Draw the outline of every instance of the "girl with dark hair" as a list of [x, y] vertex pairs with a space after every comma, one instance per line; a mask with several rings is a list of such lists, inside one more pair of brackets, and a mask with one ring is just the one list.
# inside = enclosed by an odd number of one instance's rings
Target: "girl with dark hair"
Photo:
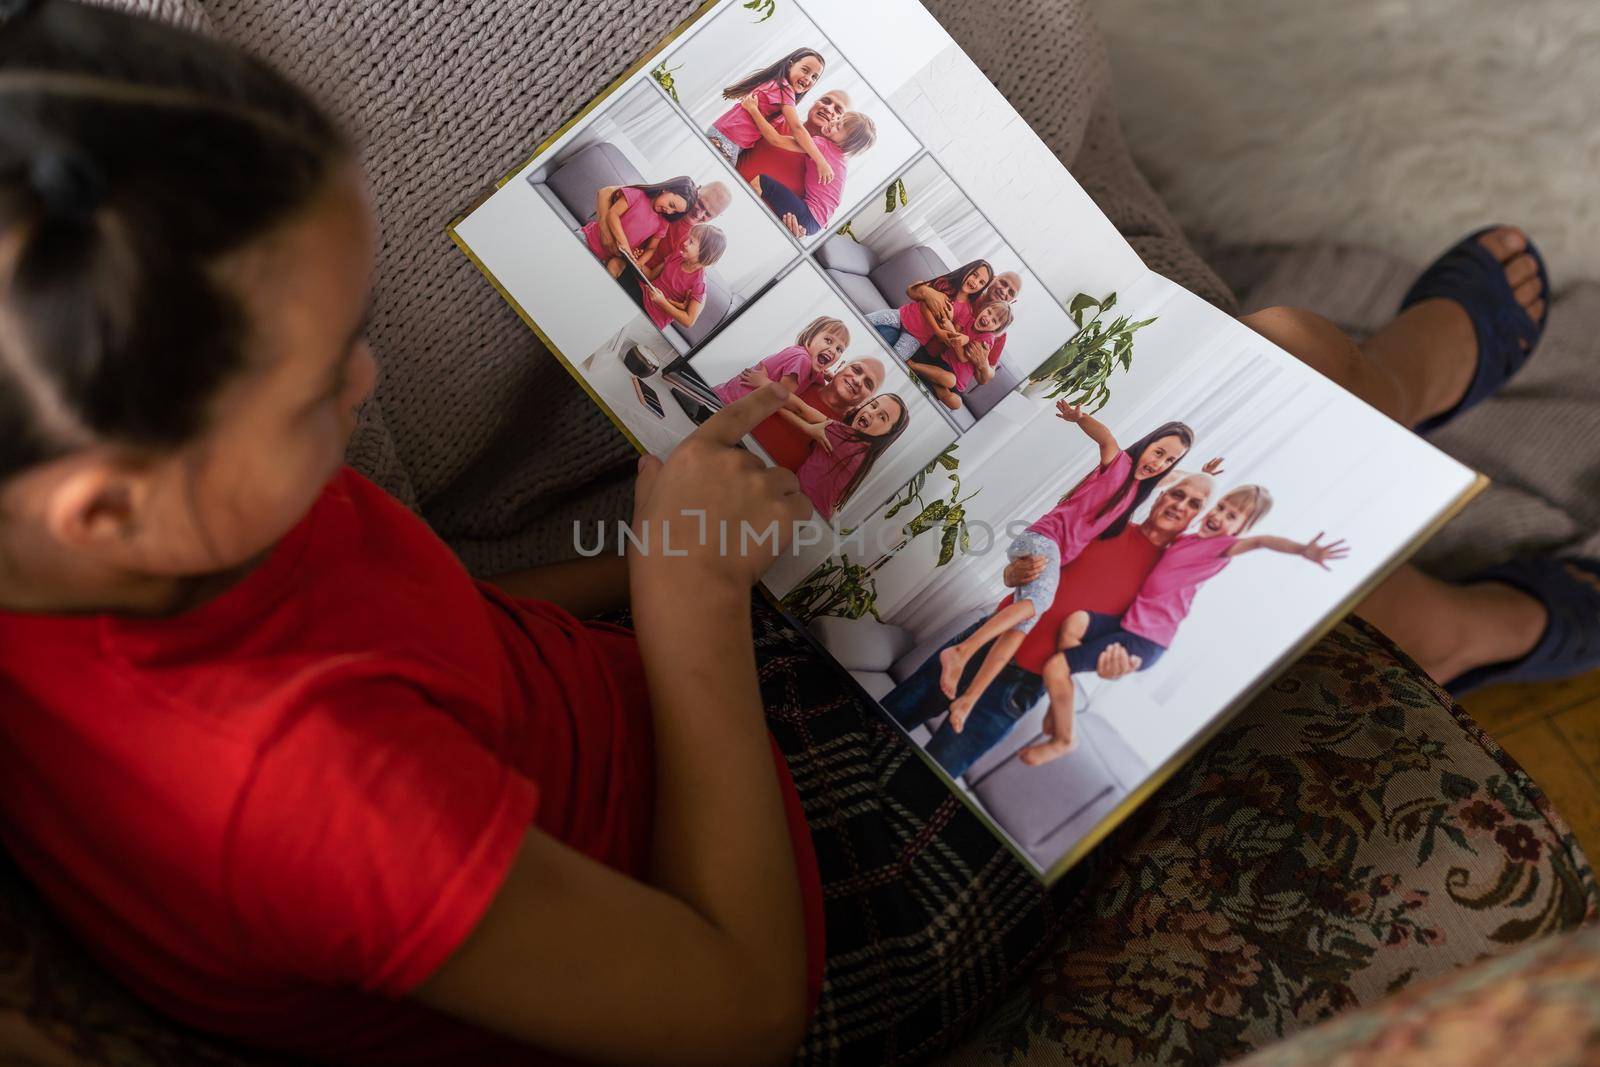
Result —
[[598, 191], [595, 218], [582, 228], [582, 236], [593, 255], [604, 264], [613, 278], [619, 278], [629, 263], [642, 272], [641, 263], [653, 254], [672, 224], [686, 218], [697, 206], [698, 188], [689, 177], [680, 176], [658, 184], [603, 187]]
[[819, 80], [827, 61], [813, 48], [800, 48], [767, 67], [753, 72], [723, 90], [722, 97], [735, 103], [705, 131], [713, 146], [732, 164], [737, 164], [740, 154], [758, 144], [763, 138], [756, 116], [772, 123], [781, 117], [801, 151], [805, 153], [816, 167], [819, 181], [826, 186], [835, 180], [834, 169], [818, 148], [798, 112], [797, 104]]
[[[937, 342], [932, 346], [936, 359], [923, 358], [928, 349], [922, 350], [908, 365], [909, 369], [925, 381], [938, 400], [954, 411], [964, 406], [960, 396], [975, 385], [985, 383], [993, 377], [993, 370], [998, 361], [995, 351], [996, 340], [1012, 324], [1013, 315], [1010, 305], [1000, 301], [984, 304], [975, 314], [968, 312], [955, 324], [959, 334], [966, 339], [964, 343], [953, 345]], [[957, 309], [971, 306], [958, 304]]]
[[[929, 354], [929, 348], [937, 343], [949, 345], [964, 344], [969, 339], [956, 328], [957, 307], [971, 311], [974, 301], [992, 281], [994, 274], [992, 266], [980, 258], [943, 275], [910, 285], [907, 290], [908, 301], [898, 308], [880, 309], [865, 316], [899, 359], [909, 367], [918, 361], [942, 367], [942, 361]], [[938, 293], [947, 298], [948, 307], [931, 308], [922, 297], [929, 292]]]
[[[1116, 537], [1125, 528], [1130, 514], [1148, 497], [1163, 476], [1187, 454], [1194, 441], [1193, 431], [1181, 422], [1167, 422], [1123, 450], [1109, 429], [1080, 408], [1062, 401], [1057, 404], [1057, 417], [1076, 425], [1100, 448], [1100, 463], [1053, 508], [1019, 535], [1006, 550], [1009, 561], [1034, 555], [1046, 559], [1041, 574], [1017, 589], [1013, 603], [996, 612], [965, 640], [942, 651], [940, 683], [945, 696], [951, 698], [950, 725], [958, 734], [979, 697], [1015, 654], [1036, 619], [1054, 603], [1060, 568], [1075, 558], [1092, 539]], [[994, 643], [965, 693], [956, 693], [969, 659], [990, 642]], [[1205, 468], [1208, 475], [1220, 469], [1220, 460], [1212, 460]]]
[[826, 444], [818, 443], [796, 473], [801, 490], [824, 519], [830, 519], [849, 499], [869, 474], [877, 459], [903, 434], [909, 423], [910, 413], [903, 399], [894, 393], [879, 394], [851, 410], [840, 420], [828, 423], [825, 430]]

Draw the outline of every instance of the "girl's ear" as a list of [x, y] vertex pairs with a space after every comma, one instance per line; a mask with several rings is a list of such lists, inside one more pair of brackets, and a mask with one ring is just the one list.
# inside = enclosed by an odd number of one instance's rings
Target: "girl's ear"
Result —
[[44, 516], [49, 534], [63, 544], [75, 548], [92, 548], [125, 541], [137, 531], [142, 503], [146, 495], [143, 481], [127, 468], [105, 460], [92, 459], [73, 465], [47, 492]]

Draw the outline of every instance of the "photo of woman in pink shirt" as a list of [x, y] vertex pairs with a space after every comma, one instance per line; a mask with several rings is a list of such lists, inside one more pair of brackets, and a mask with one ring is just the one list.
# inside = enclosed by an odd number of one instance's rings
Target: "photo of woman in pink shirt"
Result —
[[699, 202], [696, 184], [685, 175], [654, 185], [607, 186], [599, 190], [596, 199], [595, 218], [582, 228], [583, 239], [594, 256], [603, 263], [613, 278], [620, 278], [629, 261], [636, 266], [653, 254], [672, 223], [683, 220]]

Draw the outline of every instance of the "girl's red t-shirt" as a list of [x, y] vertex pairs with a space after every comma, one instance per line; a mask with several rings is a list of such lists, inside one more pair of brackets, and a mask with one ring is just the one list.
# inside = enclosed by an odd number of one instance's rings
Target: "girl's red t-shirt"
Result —
[[[530, 824], [632, 877], [648, 871], [654, 782], [648, 693], [634, 638], [626, 629], [579, 621], [550, 604], [515, 599], [473, 578], [427, 526], [370, 482], [344, 469], [262, 564], [219, 597], [175, 618], [0, 615], [0, 837], [52, 904], [110, 970], [158, 1009], [205, 1029], [320, 1059], [359, 1064], [497, 1064], [541, 1061], [518, 1047], [404, 998], [450, 957], [489, 907]], [[792, 783], [778, 759], [805, 902], [813, 999], [822, 973], [821, 897], [814, 856]]]

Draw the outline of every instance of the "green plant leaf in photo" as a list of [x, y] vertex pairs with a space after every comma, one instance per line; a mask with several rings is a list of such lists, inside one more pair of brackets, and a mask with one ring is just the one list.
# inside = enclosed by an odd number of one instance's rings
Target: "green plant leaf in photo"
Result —
[[1068, 403], [1084, 407], [1092, 413], [1103, 408], [1110, 398], [1109, 380], [1116, 370], [1128, 371], [1132, 365], [1136, 333], [1155, 322], [1156, 317], [1135, 321], [1126, 315], [1118, 315], [1108, 324], [1101, 320], [1118, 302], [1114, 292], [1100, 298], [1084, 293], [1077, 294], [1068, 304], [1067, 311], [1079, 331], [1030, 374], [1025, 389], [1029, 395], [1052, 400], [1065, 397]]
[[775, 15], [777, 0], [748, 0], [742, 5], [745, 9], [754, 13], [758, 16], [755, 20], [757, 24], [767, 21]]
[[666, 60], [662, 60], [660, 64], [650, 70], [650, 75], [671, 98], [674, 102], [681, 103], [675, 84], [674, 72], [682, 69], [682, 65], [668, 68]]

